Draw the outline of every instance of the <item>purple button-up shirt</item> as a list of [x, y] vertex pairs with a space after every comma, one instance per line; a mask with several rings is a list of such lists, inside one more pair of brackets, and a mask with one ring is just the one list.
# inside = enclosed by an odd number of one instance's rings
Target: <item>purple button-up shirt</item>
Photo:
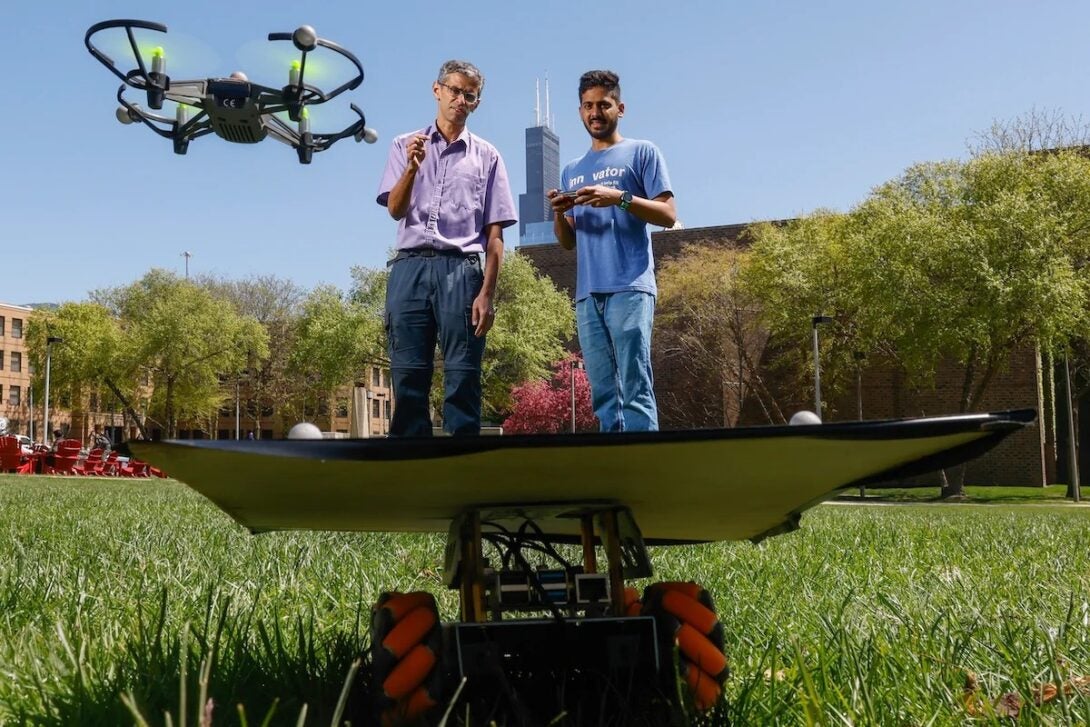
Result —
[[396, 244], [398, 250], [425, 248], [457, 250], [468, 253], [483, 252], [486, 245], [485, 226], [499, 223], [503, 228], [515, 224], [517, 217], [505, 166], [499, 153], [490, 143], [464, 129], [459, 137], [448, 144], [434, 124], [424, 129], [400, 135], [393, 140], [376, 201], [382, 206], [387, 206], [389, 193], [408, 165], [406, 147], [414, 135], [421, 134], [427, 136], [425, 157], [415, 179], [406, 215], [399, 223]]

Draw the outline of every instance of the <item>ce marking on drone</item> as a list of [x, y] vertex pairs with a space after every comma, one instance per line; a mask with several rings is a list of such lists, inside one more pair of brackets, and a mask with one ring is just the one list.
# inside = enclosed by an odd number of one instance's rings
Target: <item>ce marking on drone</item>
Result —
[[[174, 80], [167, 75], [165, 54], [160, 46], [150, 52], [150, 68], [134, 37], [134, 28], [166, 33], [166, 25], [139, 20], [120, 19], [101, 22], [90, 27], [85, 36], [85, 45], [92, 55], [124, 82], [117, 91], [117, 119], [126, 125], [140, 121], [161, 136], [172, 139], [175, 154], [186, 154], [190, 141], [212, 133], [230, 142], [252, 144], [271, 137], [296, 149], [300, 163], [309, 165], [315, 152], [324, 151], [341, 139], [352, 137], [358, 142], [374, 143], [378, 137], [374, 129], [367, 127], [364, 112], [353, 103], [349, 106], [360, 118], [338, 133], [319, 133], [311, 131], [308, 108], [328, 102], [346, 91], [357, 88], [364, 79], [363, 67], [355, 55], [335, 43], [318, 37], [313, 28], [305, 25], [290, 33], [269, 33], [268, 41], [291, 41], [301, 54], [300, 60], [291, 62], [287, 84], [281, 88], [266, 87], [249, 81], [245, 73], [237, 72], [226, 78], [209, 78], [201, 80]], [[328, 92], [305, 82], [307, 54], [321, 47], [341, 55], [353, 64], [357, 72], [353, 78]], [[138, 66], [123, 74], [112, 60], [92, 43], [92, 36], [110, 28], [124, 28]], [[146, 93], [146, 108], [125, 98], [125, 91], [130, 87]], [[178, 104], [174, 117], [153, 113], [162, 109], [165, 99]], [[292, 124], [287, 123], [275, 114], [286, 112]]]

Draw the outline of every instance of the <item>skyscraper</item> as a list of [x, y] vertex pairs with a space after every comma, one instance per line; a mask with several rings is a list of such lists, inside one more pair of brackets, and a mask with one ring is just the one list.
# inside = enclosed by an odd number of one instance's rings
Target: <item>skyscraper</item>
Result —
[[525, 130], [526, 192], [519, 196], [519, 228], [521, 245], [543, 244], [555, 241], [552, 228], [553, 217], [550, 204], [545, 195], [548, 190], [560, 187], [559, 140], [551, 125], [548, 78], [545, 79], [545, 107], [543, 120], [540, 102], [540, 90], [536, 87], [535, 112], [535, 125]]

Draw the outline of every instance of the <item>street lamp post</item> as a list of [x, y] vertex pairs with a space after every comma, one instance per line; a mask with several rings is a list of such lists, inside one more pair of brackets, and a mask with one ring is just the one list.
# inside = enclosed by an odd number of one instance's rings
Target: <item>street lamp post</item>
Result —
[[235, 439], [237, 442], [240, 438], [240, 389], [239, 376], [236, 375], [235, 409]]
[[[859, 421], [863, 421], [862, 382], [861, 369], [867, 355], [861, 351], [854, 351], [853, 356], [856, 362], [856, 385], [857, 407], [857, 417]], [[862, 483], [859, 487], [860, 498], [863, 499], [866, 495], [866, 487]]]
[[861, 372], [863, 363], [866, 359], [866, 354], [861, 351], [857, 351], [852, 355], [856, 362], [856, 385], [857, 407], [857, 420], [863, 421], [862, 383], [862, 379]]
[[1080, 502], [1081, 497], [1080, 476], [1079, 478], [1077, 442], [1075, 435], [1073, 406], [1072, 402], [1073, 396], [1071, 385], [1069, 355], [1065, 353], [1064, 360], [1065, 404], [1068, 433], [1068, 445], [1069, 479], [1073, 502]]
[[571, 408], [571, 432], [576, 434], [576, 405], [575, 382], [575, 370], [584, 368], [583, 362], [573, 358], [570, 362], [570, 386]]
[[365, 436], [370, 437], [372, 433], [373, 421], [372, 409], [375, 398], [375, 392], [369, 389], [366, 391], [365, 422], [365, 429], [367, 433]]
[[832, 322], [833, 318], [829, 316], [819, 314], [812, 317], [812, 336], [814, 367], [815, 391], [814, 395], [815, 407], [815, 413], [820, 419], [822, 416], [822, 408], [820, 382], [820, 366], [818, 325]]
[[49, 421], [49, 403], [50, 389], [51, 357], [52, 345], [56, 343], [62, 343], [64, 338], [53, 336], [47, 337], [47, 349], [44, 390], [43, 442], [46, 442], [51, 433]]

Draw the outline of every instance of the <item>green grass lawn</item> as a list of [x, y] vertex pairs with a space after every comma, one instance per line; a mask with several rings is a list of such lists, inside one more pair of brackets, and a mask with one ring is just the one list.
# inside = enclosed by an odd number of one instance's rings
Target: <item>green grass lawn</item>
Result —
[[[1071, 504], [1072, 500], [1067, 499], [1067, 485], [1054, 485], [1042, 487], [990, 486], [970, 486], [964, 487], [964, 497], [960, 502], [970, 504], [990, 504], [994, 503], [1017, 504]], [[915, 487], [911, 488], [866, 488], [863, 500], [869, 502], [941, 502], [938, 487]], [[859, 500], [859, 489], [851, 489], [843, 492], [838, 499], [845, 500]], [[1090, 491], [1084, 495], [1090, 497]]]
[[[135, 723], [133, 707], [151, 724], [197, 724], [203, 676], [214, 705], [213, 725], [279, 723], [329, 725], [354, 659], [365, 646], [368, 608], [382, 590], [429, 589], [439, 597], [444, 619], [454, 618], [457, 598], [441, 587], [443, 537], [381, 534], [282, 533], [252, 537], [202, 498], [174, 481], [130, 481], [0, 476], [0, 724], [69, 725]], [[921, 725], [1011, 724], [991, 707], [1004, 694], [1020, 695], [1020, 724], [1090, 723], [1090, 701], [1075, 690], [1038, 707], [1032, 699], [1038, 686], [1090, 675], [1090, 513], [1078, 507], [996, 504], [988, 506], [819, 507], [804, 516], [802, 530], [760, 544], [733, 543], [653, 549], [656, 579], [691, 579], [703, 583], [715, 596], [732, 663], [727, 703], [705, 721], [710, 724]], [[365, 678], [351, 681], [344, 716], [355, 725], [368, 724], [364, 710]], [[970, 715], [963, 690], [971, 672], [979, 685]]]

